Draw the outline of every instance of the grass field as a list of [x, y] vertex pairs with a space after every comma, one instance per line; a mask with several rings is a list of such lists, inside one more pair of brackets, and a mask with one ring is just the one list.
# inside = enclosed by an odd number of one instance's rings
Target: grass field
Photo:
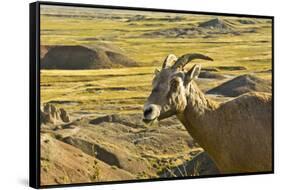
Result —
[[[184, 53], [197, 52], [206, 54], [213, 58], [215, 61], [211, 63], [203, 63], [203, 67], [228, 66], [242, 66], [247, 69], [242, 71], [221, 70], [220, 74], [237, 75], [258, 72], [254, 74], [270, 80], [272, 74], [259, 72], [271, 69], [271, 25], [270, 20], [262, 19], [237, 18], [231, 17], [220, 17], [220, 19], [227, 19], [231, 24], [230, 26], [241, 33], [240, 35], [228, 34], [214, 34], [209, 38], [201, 34], [175, 38], [164, 36], [148, 37], [144, 35], [149, 32], [173, 28], [179, 28], [194, 27], [200, 23], [214, 18], [214, 16], [173, 14], [165, 13], [155, 13], [153, 19], [150, 19], [149, 14], [144, 12], [137, 12], [133, 14], [145, 15], [148, 19], [128, 21], [132, 16], [130, 11], [117, 11], [113, 13], [110, 11], [86, 11], [80, 12], [75, 9], [64, 10], [64, 16], [60, 12], [58, 8], [42, 8], [41, 25], [41, 45], [90, 45], [104, 43], [112, 44], [120, 48], [131, 58], [137, 61], [140, 67], [103, 70], [72, 71], [70, 70], [41, 70], [41, 94], [43, 102], [54, 101], [69, 101], [70, 103], [61, 105], [71, 111], [100, 112], [141, 112], [141, 107], [150, 90], [150, 86], [155, 68], [161, 68], [161, 63], [167, 54], [173, 53], [179, 56]], [[242, 24], [237, 21], [242, 20], [251, 20], [255, 24]], [[176, 17], [181, 18], [175, 21], [163, 20], [163, 18], [171, 19]], [[213, 87], [202, 85], [205, 89]], [[214, 82], [210, 85], [217, 85], [219, 82]], [[244, 32], [252, 30], [256, 32]]]
[[[77, 10], [74, 14], [78, 17], [71, 17], [67, 16], [55, 17], [60, 14], [58, 10], [46, 10], [47, 14], [43, 9], [41, 20], [41, 45], [89, 45], [101, 43], [109, 43], [117, 46], [124, 50], [129, 56], [144, 65], [156, 65], [163, 60], [167, 54], [172, 53], [179, 55], [189, 52], [199, 52], [208, 54], [216, 60], [216, 62], [224, 65], [233, 64], [243, 64], [270, 63], [271, 57], [271, 21], [264, 19], [252, 19], [256, 24], [241, 24], [236, 21], [244, 18], [224, 17], [219, 18], [229, 20], [236, 31], [247, 30], [256, 30], [256, 32], [243, 33], [240, 35], [227, 34], [223, 35], [214, 35], [210, 38], [206, 38], [206, 35], [196, 35], [185, 38], [147, 37], [143, 35], [148, 32], [173, 28], [180, 28], [193, 27], [203, 22], [217, 17], [211, 16], [189, 15], [178, 14], [158, 13], [154, 14], [154, 19], [150, 19], [128, 22], [127, 19], [131, 17], [130, 11], [125, 12], [117, 11], [115, 14], [109, 11], [104, 11], [102, 15], [99, 11], [82, 13], [91, 18], [82, 17]], [[162, 20], [159, 18], [169, 18], [177, 16], [183, 20], [172, 22]], [[121, 19], [104, 19], [104, 17], [109, 17], [111, 14], [123, 18]], [[146, 16], [150, 14], [140, 12], [133, 12], [133, 14], [141, 14]], [[52, 12], [54, 16], [49, 16]]]

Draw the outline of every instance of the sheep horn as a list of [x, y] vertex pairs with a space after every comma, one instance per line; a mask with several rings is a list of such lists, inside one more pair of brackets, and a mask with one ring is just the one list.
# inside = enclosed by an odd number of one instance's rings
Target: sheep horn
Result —
[[162, 66], [162, 70], [163, 68], [167, 68], [167, 67], [172, 65], [173, 63], [177, 61], [177, 57], [173, 54], [169, 54], [165, 59]]
[[205, 55], [197, 53], [194, 53], [190, 54], [186, 54], [181, 56], [172, 67], [174, 69], [181, 67], [183, 69], [185, 65], [195, 59], [201, 59], [213, 61], [213, 59]]

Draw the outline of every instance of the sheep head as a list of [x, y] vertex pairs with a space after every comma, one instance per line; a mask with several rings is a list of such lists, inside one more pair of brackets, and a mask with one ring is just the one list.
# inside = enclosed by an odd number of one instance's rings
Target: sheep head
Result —
[[152, 90], [144, 106], [143, 119], [144, 123], [150, 123], [156, 120], [159, 120], [167, 118], [180, 112], [183, 112], [185, 108], [187, 99], [186, 89], [191, 81], [197, 78], [200, 73], [201, 65], [194, 65], [187, 73], [184, 69], [184, 66], [190, 62], [195, 59], [201, 59], [213, 61], [213, 59], [207, 56], [196, 53], [192, 54], [186, 54], [178, 58], [175, 55], [171, 54], [167, 56], [163, 63], [161, 71], [156, 71], [152, 83]]

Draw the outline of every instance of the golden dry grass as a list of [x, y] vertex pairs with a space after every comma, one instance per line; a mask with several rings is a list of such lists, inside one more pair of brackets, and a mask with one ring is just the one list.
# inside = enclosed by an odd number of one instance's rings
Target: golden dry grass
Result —
[[[214, 16], [183, 14], [161, 13], [155, 13], [154, 16], [145, 12], [120, 11], [84, 9], [82, 11], [64, 8], [64, 12], [56, 8], [49, 8], [45, 5], [41, 12], [41, 45], [89, 45], [102, 43], [110, 44], [119, 47], [130, 57], [137, 61], [140, 67], [102, 70], [41, 70], [41, 94], [42, 102], [54, 101], [68, 101], [77, 103], [61, 104], [61, 106], [71, 111], [104, 112], [141, 112], [141, 107], [150, 91], [150, 84], [153, 77], [153, 72], [156, 67], [161, 68], [161, 63], [167, 54], [173, 53], [179, 56], [184, 53], [197, 52], [207, 54], [216, 61], [209, 63], [197, 61], [193, 63], [202, 63], [203, 68], [221, 66], [242, 66], [247, 69], [240, 71], [220, 70], [220, 74], [235, 75], [253, 73], [257, 76], [271, 80], [271, 72], [259, 72], [271, 69], [271, 21], [267, 19], [251, 19], [256, 24], [240, 24], [237, 19], [250, 19], [248, 18], [218, 17], [228, 21], [237, 31], [248, 30], [254, 30], [255, 32], [246, 32], [239, 35], [227, 34], [215, 34], [210, 38], [206, 38], [201, 35], [183, 38], [155, 37], [149, 38], [142, 35], [148, 32], [172, 28], [178, 28], [195, 27], [200, 23], [215, 18]], [[127, 20], [137, 14], [143, 15], [152, 19], [127, 22]], [[225, 80], [220, 81], [210, 81], [200, 86], [205, 90], [219, 84]], [[172, 22], [164, 21], [158, 18], [171, 18], [177, 16], [184, 19]], [[64, 13], [76, 16], [57, 16]], [[117, 16], [121, 19], [106, 18], [109, 16]]]

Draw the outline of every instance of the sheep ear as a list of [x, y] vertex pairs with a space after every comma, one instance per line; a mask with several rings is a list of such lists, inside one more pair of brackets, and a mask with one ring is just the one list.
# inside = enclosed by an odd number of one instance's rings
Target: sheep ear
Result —
[[201, 65], [195, 65], [186, 73], [188, 74], [186, 74], [188, 79], [191, 80], [197, 79], [200, 73], [201, 69]]

